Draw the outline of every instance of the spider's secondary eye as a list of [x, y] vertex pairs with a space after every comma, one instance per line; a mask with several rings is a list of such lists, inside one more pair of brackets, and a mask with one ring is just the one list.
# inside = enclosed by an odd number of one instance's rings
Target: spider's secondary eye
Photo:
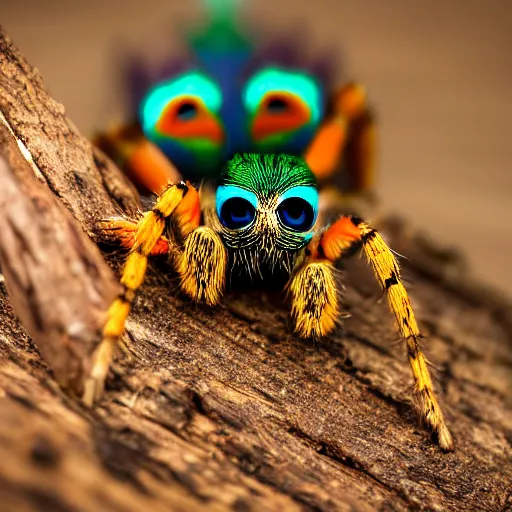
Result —
[[234, 197], [230, 199], [227, 199], [223, 204], [220, 210], [220, 215], [219, 217], [222, 224], [229, 229], [240, 229], [249, 225], [254, 219], [256, 211], [253, 205], [247, 200], [240, 197]]
[[286, 227], [295, 231], [302, 232], [308, 231], [313, 226], [315, 219], [315, 213], [311, 204], [302, 198], [294, 197], [293, 198], [285, 199], [278, 208], [278, 216], [282, 224]]

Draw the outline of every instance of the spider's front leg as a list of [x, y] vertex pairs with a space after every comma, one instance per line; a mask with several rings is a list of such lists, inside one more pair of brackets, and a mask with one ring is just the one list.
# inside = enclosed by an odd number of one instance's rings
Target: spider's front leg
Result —
[[[112, 358], [119, 339], [124, 331], [126, 320], [136, 293], [143, 283], [149, 257], [169, 253], [177, 264], [183, 290], [195, 300], [203, 300], [212, 305], [219, 300], [224, 285], [225, 265], [221, 258], [225, 251], [221, 241], [217, 234], [205, 227], [199, 227], [200, 213], [198, 193], [192, 185], [182, 182], [169, 185], [159, 198], [151, 211], [147, 212], [139, 222], [135, 223], [121, 219], [113, 219], [101, 222], [99, 226], [100, 234], [111, 241], [117, 238], [119, 244], [130, 250], [123, 269], [121, 280], [123, 291], [110, 307], [107, 313], [107, 319], [102, 334], [102, 340], [94, 353], [92, 370], [85, 386], [83, 400], [89, 407], [100, 397]], [[163, 233], [170, 224], [174, 228], [173, 239], [167, 239]], [[216, 269], [213, 264], [216, 260], [222, 269]], [[183, 240], [183, 244], [178, 244], [175, 240]]]
[[[335, 292], [333, 262], [340, 258], [344, 252], [350, 252], [355, 247], [361, 247], [382, 289], [386, 294], [389, 306], [395, 317], [399, 333], [406, 342], [408, 359], [411, 367], [415, 384], [414, 391], [419, 402], [421, 416], [437, 435], [440, 447], [445, 450], [453, 450], [453, 441], [435, 394], [427, 362], [420, 345], [421, 334], [416, 321], [407, 292], [401, 280], [399, 265], [394, 255], [380, 234], [363, 221], [353, 217], [342, 217], [311, 242], [308, 248], [309, 254], [303, 264], [293, 275], [290, 285], [292, 296], [292, 314], [295, 321], [296, 329], [301, 335], [326, 335], [334, 326], [333, 316], [339, 312]], [[317, 304], [314, 294], [316, 290], [329, 290]]]

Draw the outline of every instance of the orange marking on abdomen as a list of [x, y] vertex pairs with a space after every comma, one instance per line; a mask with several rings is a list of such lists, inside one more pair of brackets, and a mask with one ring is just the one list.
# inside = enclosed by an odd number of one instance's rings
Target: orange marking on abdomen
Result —
[[[299, 98], [294, 95], [283, 92], [266, 95], [260, 106], [252, 125], [251, 132], [254, 140], [258, 142], [270, 136], [289, 132], [298, 129], [309, 122], [311, 115], [308, 106]], [[275, 112], [269, 111], [269, 106], [271, 102], [276, 100], [282, 101], [285, 108], [282, 112]]]
[[[171, 102], [166, 108], [156, 126], [158, 132], [165, 136], [172, 137], [178, 139], [206, 139], [216, 144], [221, 144], [225, 137], [224, 130], [220, 122], [213, 113], [209, 111], [207, 107], [196, 99], [193, 100], [186, 98], [179, 101]], [[193, 118], [189, 119], [180, 119], [178, 116], [178, 110], [183, 103], [192, 104], [196, 110]]]

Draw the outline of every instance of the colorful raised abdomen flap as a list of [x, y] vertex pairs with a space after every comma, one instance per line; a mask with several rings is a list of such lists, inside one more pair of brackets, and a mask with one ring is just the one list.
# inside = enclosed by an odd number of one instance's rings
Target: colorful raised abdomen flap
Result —
[[147, 94], [140, 107], [140, 118], [143, 131], [146, 137], [158, 146], [177, 167], [186, 171], [189, 176], [197, 175], [202, 176], [217, 172], [224, 154], [225, 134], [224, 126], [220, 116], [222, 101], [222, 92], [217, 84], [204, 73], [197, 71], [190, 71], [156, 85]]
[[243, 87], [242, 96], [247, 115], [249, 136], [255, 149], [264, 152], [276, 152], [298, 154], [302, 152], [313, 136], [323, 116], [323, 105], [324, 101], [322, 88], [314, 76], [304, 71], [290, 70], [275, 66], [261, 69], [251, 76]]

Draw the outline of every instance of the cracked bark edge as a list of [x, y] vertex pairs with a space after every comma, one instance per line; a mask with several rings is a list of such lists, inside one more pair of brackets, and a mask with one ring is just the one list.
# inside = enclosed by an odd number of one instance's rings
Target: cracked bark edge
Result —
[[72, 123], [66, 118], [63, 107], [49, 96], [38, 71], [29, 65], [0, 27], [0, 141], [3, 160], [1, 169], [3, 186], [0, 192], [2, 207], [2, 251], [0, 262], [17, 312], [61, 384], [75, 392], [80, 392], [84, 376], [88, 371], [92, 351], [97, 343], [106, 308], [117, 290], [114, 276], [96, 247], [84, 233], [94, 236], [93, 226], [96, 219], [126, 212], [133, 215], [137, 210], [137, 195], [134, 188], [111, 162], [80, 135]]
[[18, 315], [62, 387], [79, 394], [88, 369], [91, 352], [97, 344], [106, 309], [118, 290], [115, 277], [95, 245], [85, 234], [70, 214], [55, 198], [45, 185], [38, 180], [26, 159], [21, 154], [14, 139], [4, 125], [0, 123], [0, 223], [0, 264], [13, 306]]
[[65, 108], [48, 94], [38, 69], [32, 67], [14, 46], [11, 40], [0, 27], [0, 111], [16, 139], [22, 142], [31, 158], [36, 161], [39, 174], [55, 196], [59, 198], [88, 233], [92, 235], [94, 222], [99, 218], [121, 213], [135, 214], [138, 204], [135, 189], [116, 167], [99, 150], [93, 149], [90, 142], [80, 135], [73, 123], [65, 116]]

